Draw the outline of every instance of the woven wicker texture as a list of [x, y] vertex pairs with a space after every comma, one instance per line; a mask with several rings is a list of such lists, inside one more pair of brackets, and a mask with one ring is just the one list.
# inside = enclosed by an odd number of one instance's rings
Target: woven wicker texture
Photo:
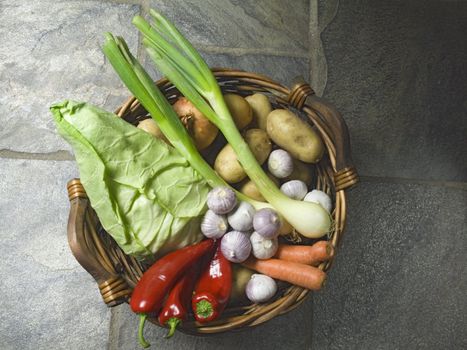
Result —
[[[274, 108], [288, 108], [307, 116], [320, 135], [326, 147], [326, 153], [322, 160], [316, 165], [313, 176], [314, 180], [313, 187], [326, 192], [333, 198], [334, 209], [332, 214], [334, 221], [333, 229], [328, 238], [336, 250], [345, 228], [346, 216], [346, 201], [345, 190], [357, 183], [358, 177], [350, 156], [350, 147], [348, 130], [341, 116], [324, 100], [314, 95], [312, 88], [299, 77], [290, 89], [262, 75], [229, 69], [212, 69], [224, 93], [231, 92], [245, 96], [258, 92], [267, 94]], [[124, 254], [109, 235], [103, 230], [96, 215], [90, 205], [84, 189], [78, 179], [73, 179], [68, 184], [68, 192], [71, 205], [68, 227], [68, 239], [72, 252], [83, 267], [93, 276], [97, 283], [104, 301], [107, 305], [112, 306], [128, 301], [132, 290], [145, 269], [137, 260]], [[179, 330], [193, 334], [210, 334], [234, 330], [239, 328], [256, 326], [277, 316], [288, 312], [299, 306], [305, 299], [309, 291], [296, 286], [284, 285], [276, 299], [266, 304], [226, 308], [221, 318], [209, 324], [202, 325], [192, 321], [183, 322]], [[115, 112], [118, 116], [135, 125], [141, 120], [149, 117], [144, 109], [135, 98], [131, 97]], [[177, 89], [164, 78], [156, 83], [171, 103], [181, 96]], [[330, 268], [332, 261], [320, 264], [319, 268], [326, 271]], [[312, 244], [312, 240], [303, 240], [300, 244]], [[152, 322], [157, 324], [157, 320], [151, 318]]]

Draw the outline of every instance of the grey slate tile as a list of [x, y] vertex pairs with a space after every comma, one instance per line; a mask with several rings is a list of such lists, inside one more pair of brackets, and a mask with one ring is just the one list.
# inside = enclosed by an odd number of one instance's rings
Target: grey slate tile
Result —
[[204, 1], [190, 0], [186, 1], [180, 0], [169, 1], [163, 0], [150, 0], [150, 6], [160, 12], [174, 22], [189, 40], [201, 44], [236, 48], [259, 49], [274, 49], [282, 52], [291, 51], [296, 53], [308, 51], [308, 29], [309, 7], [308, 1], [302, 0], [295, 1], [284, 9], [284, 2], [279, 0], [262, 0], [258, 1], [250, 0], [214, 0]]
[[68, 247], [66, 229], [69, 207], [66, 190], [66, 181], [78, 175], [74, 162], [68, 162], [0, 159], [0, 235], [1, 239], [0, 252], [1, 256], [0, 267], [2, 297], [0, 299], [0, 307], [2, 311], [2, 320], [0, 324], [0, 346], [1, 350], [19, 349], [105, 349], [107, 345], [110, 311], [103, 303], [95, 281], [77, 264]]
[[365, 0], [356, 2], [340, 2], [337, 16], [322, 34], [328, 67], [328, 81], [325, 94], [342, 112], [350, 127], [356, 164], [361, 174], [375, 176], [388, 176], [458, 181], [467, 181], [467, 163], [464, 158], [467, 145], [467, 105], [465, 97], [467, 89], [467, 41], [464, 36], [467, 31], [467, 2], [413, 1], [383, 1], [376, 2]]
[[128, 94], [111, 67], [105, 59], [100, 48], [104, 39], [103, 34], [108, 31], [122, 35], [126, 38], [130, 47], [136, 50], [137, 40], [137, 32], [131, 24], [131, 18], [139, 12], [139, 6], [106, 2], [77, 0], [67, 1], [44, 0], [31, 2], [2, 0], [0, 15], [0, 36], [2, 40], [0, 47], [0, 126], [0, 149], [35, 153], [52, 152], [70, 148], [57, 136], [48, 108], [52, 103], [65, 99], [84, 100], [113, 110], [125, 99]]
[[363, 182], [349, 194], [348, 228], [329, 277], [327, 287], [314, 297], [313, 330], [313, 349], [328, 350], [347, 349], [467, 349], [467, 297], [467, 189], [417, 185]]
[[[299, 308], [292, 311], [287, 314], [273, 319], [268, 322], [253, 329], [247, 329], [240, 332], [234, 332], [200, 337], [188, 335], [178, 332], [170, 339], [164, 339], [167, 330], [148, 324], [145, 330], [146, 340], [158, 349], [197, 350], [212, 350], [216, 349], [229, 350], [243, 349], [248, 350], [256, 350], [309, 349], [311, 344], [312, 312], [312, 300], [310, 296]], [[140, 349], [137, 338], [138, 316], [132, 313], [128, 305], [122, 305], [112, 309], [112, 322], [110, 335], [112, 339], [108, 350], [127, 349], [125, 350]]]

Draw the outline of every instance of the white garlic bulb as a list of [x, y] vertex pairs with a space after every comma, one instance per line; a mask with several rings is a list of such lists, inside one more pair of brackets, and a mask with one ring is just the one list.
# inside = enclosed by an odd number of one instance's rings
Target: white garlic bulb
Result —
[[268, 259], [272, 257], [277, 252], [278, 246], [278, 239], [276, 238], [269, 239], [265, 238], [256, 232], [253, 232], [250, 238], [251, 243], [252, 247], [252, 253], [256, 258], [261, 259]]
[[268, 159], [268, 168], [272, 175], [278, 178], [284, 178], [288, 176], [292, 173], [293, 169], [293, 160], [288, 152], [281, 149], [278, 149], [271, 152]]
[[305, 196], [306, 195], [308, 190], [306, 185], [303, 181], [299, 180], [291, 180], [281, 185], [280, 190], [287, 196], [293, 199], [300, 200], [302, 200]]
[[253, 226], [253, 218], [255, 213], [255, 209], [250, 203], [242, 201], [233, 211], [229, 213], [227, 220], [230, 225], [234, 230], [241, 231], [246, 231], [250, 230]]
[[312, 202], [319, 204], [327, 211], [330, 213], [332, 209], [332, 201], [330, 197], [325, 192], [318, 190], [313, 190], [307, 194], [306, 195], [303, 200], [305, 201]]
[[249, 300], [255, 303], [261, 303], [267, 301], [274, 296], [277, 291], [277, 285], [275, 281], [270, 277], [265, 275], [259, 274], [253, 274], [251, 278], [246, 287], [246, 294]]

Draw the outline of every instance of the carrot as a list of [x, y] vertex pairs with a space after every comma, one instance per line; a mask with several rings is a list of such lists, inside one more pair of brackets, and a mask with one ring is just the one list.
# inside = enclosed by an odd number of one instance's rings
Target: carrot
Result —
[[296, 245], [292, 245], [280, 244], [274, 258], [295, 262], [308, 265], [317, 266], [322, 262], [328, 260], [332, 257], [334, 249], [330, 243], [326, 241], [319, 241], [310, 246]]
[[312, 290], [319, 290], [324, 284], [326, 277], [326, 273], [315, 267], [299, 263], [276, 259], [271, 259], [261, 260], [251, 257], [242, 263], [246, 267], [276, 279], [282, 280], [301, 287]]

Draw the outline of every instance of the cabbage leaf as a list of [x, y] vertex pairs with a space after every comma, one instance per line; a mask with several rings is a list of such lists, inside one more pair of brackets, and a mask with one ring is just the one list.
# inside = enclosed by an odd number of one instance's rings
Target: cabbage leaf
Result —
[[206, 211], [205, 204], [209, 187], [206, 182], [175, 149], [162, 141], [122, 120], [115, 115], [89, 104], [71, 101], [66, 101], [54, 105], [50, 108], [56, 123], [59, 134], [72, 146], [79, 169], [81, 182], [89, 198], [91, 205], [96, 212], [104, 229], [110, 234], [125, 253], [141, 258], [153, 255], [157, 256], [201, 240], [202, 236], [199, 231], [199, 217]]

